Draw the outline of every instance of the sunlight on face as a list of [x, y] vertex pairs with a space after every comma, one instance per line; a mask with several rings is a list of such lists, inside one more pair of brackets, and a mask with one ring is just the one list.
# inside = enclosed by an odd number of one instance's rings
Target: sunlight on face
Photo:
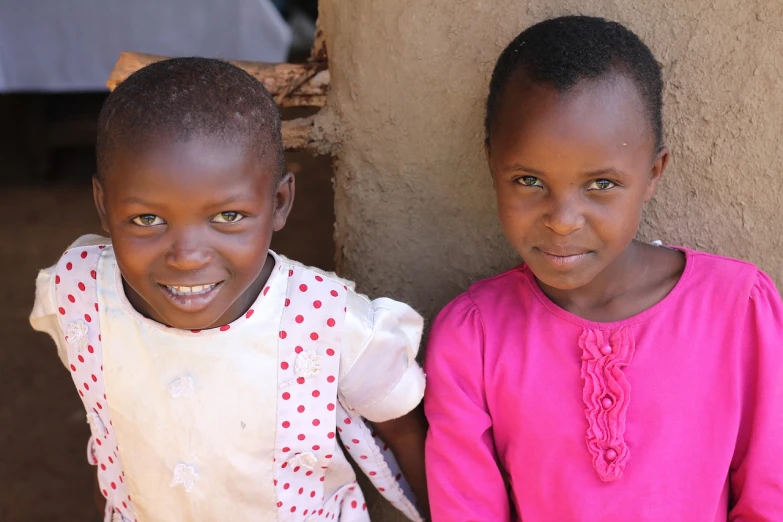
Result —
[[118, 151], [103, 186], [96, 184], [96, 200], [105, 228], [110, 234], [129, 300], [142, 313], [164, 324], [183, 329], [204, 329], [222, 325], [234, 320], [251, 305], [264, 282], [259, 280], [265, 265], [272, 233], [284, 225], [293, 195], [293, 181], [287, 177], [278, 187], [276, 161], [262, 162], [252, 149], [241, 143], [232, 143], [203, 137], [187, 141], [159, 140], [138, 152]]
[[662, 169], [656, 169], [656, 156], [650, 124], [633, 81], [619, 75], [583, 82], [563, 94], [545, 85], [530, 84], [520, 72], [513, 77], [503, 91], [487, 154], [496, 192], [500, 221], [506, 237], [541, 282], [552, 287], [565, 290], [578, 288], [587, 284], [622, 255], [635, 236], [644, 203], [651, 197]]

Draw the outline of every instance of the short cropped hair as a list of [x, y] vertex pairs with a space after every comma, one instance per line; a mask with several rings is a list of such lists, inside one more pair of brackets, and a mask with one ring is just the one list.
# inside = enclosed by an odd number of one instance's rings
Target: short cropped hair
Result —
[[146, 140], [163, 137], [186, 140], [200, 136], [215, 136], [227, 139], [243, 139], [256, 150], [262, 161], [272, 161], [281, 176], [284, 166], [284, 155], [281, 131], [281, 114], [271, 95], [259, 80], [232, 64], [216, 59], [190, 57], [169, 59], [153, 63], [132, 74], [109, 95], [100, 113], [96, 148], [98, 179], [104, 179], [111, 166], [112, 156], [117, 149], [145, 144]]
[[662, 107], [663, 85], [661, 68], [650, 50], [637, 35], [622, 25], [602, 18], [583, 16], [564, 16], [543, 21], [524, 30], [504, 49], [497, 61], [491, 78], [488, 98], [486, 103], [485, 136], [488, 145], [498, 109], [499, 99], [511, 76], [518, 71], [524, 72], [526, 79], [535, 84], [547, 85], [561, 92], [568, 91], [581, 81], [617, 74], [624, 75], [633, 81], [640, 95], [652, 129], [656, 150], [662, 145]]

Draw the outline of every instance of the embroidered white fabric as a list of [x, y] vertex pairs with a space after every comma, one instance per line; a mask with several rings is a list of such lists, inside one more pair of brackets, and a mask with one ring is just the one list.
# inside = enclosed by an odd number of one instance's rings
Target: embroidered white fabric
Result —
[[88, 327], [84, 321], [79, 320], [69, 324], [65, 333], [67, 342], [76, 347], [77, 351], [81, 352], [88, 344]]
[[175, 467], [173, 474], [173, 478], [170, 484], [170, 487], [175, 487], [178, 485], [182, 485], [186, 493], [190, 493], [194, 486], [196, 481], [200, 478], [198, 473], [194, 467], [181, 463]]
[[318, 461], [315, 455], [311, 452], [306, 452], [298, 454], [289, 460], [289, 465], [295, 467], [299, 466], [308, 470], [313, 470], [318, 465]]
[[189, 375], [178, 379], [168, 386], [168, 390], [173, 398], [178, 398], [183, 397], [188, 398], [192, 398], [195, 392], [193, 380]]
[[105, 427], [102, 421], [97, 413], [91, 411], [86, 414], [87, 422], [89, 424], [93, 437], [97, 438], [103, 436], [105, 432]]
[[322, 357], [313, 351], [303, 351], [297, 355], [295, 362], [295, 372], [298, 377], [307, 378], [315, 376], [319, 373], [322, 363]]

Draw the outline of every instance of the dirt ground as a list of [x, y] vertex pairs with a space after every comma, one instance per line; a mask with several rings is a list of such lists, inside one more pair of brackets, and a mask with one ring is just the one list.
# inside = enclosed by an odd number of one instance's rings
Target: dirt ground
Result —
[[[49, 337], [32, 331], [27, 320], [33, 302], [35, 277], [38, 269], [53, 264], [71, 241], [84, 233], [101, 233], [91, 199], [90, 178], [95, 166], [90, 146], [60, 150], [53, 156], [54, 178], [44, 182], [33, 179], [22, 152], [24, 148], [18, 127], [0, 102], [0, 264], [0, 331], [4, 340], [0, 349], [0, 458], [0, 522], [90, 522], [97, 520], [92, 493], [94, 468], [86, 462], [86, 442], [90, 434], [83, 408], [68, 373], [62, 366]], [[298, 173], [296, 202], [287, 227], [274, 238], [272, 247], [278, 252], [303, 262], [330, 270], [334, 268], [333, 217], [333, 194], [329, 159], [298, 154], [287, 156], [289, 168]]]

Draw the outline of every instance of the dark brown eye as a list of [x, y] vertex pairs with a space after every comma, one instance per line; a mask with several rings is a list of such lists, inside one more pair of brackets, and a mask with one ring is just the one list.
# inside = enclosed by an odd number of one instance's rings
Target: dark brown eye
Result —
[[136, 225], [144, 227], [149, 227], [159, 225], [165, 223], [161, 218], [155, 215], [146, 214], [135, 217], [132, 221]]
[[543, 186], [543, 185], [539, 178], [532, 176], [522, 176], [524, 177], [518, 178], [517, 183], [525, 186], [534, 187], [539, 187]]
[[211, 221], [218, 223], [235, 223], [241, 221], [245, 216], [239, 212], [233, 211], [225, 211], [227, 212], [222, 212], [213, 217]]
[[588, 187], [588, 190], [598, 190], [602, 191], [604, 190], [608, 190], [616, 186], [615, 182], [605, 179], [594, 180]]

